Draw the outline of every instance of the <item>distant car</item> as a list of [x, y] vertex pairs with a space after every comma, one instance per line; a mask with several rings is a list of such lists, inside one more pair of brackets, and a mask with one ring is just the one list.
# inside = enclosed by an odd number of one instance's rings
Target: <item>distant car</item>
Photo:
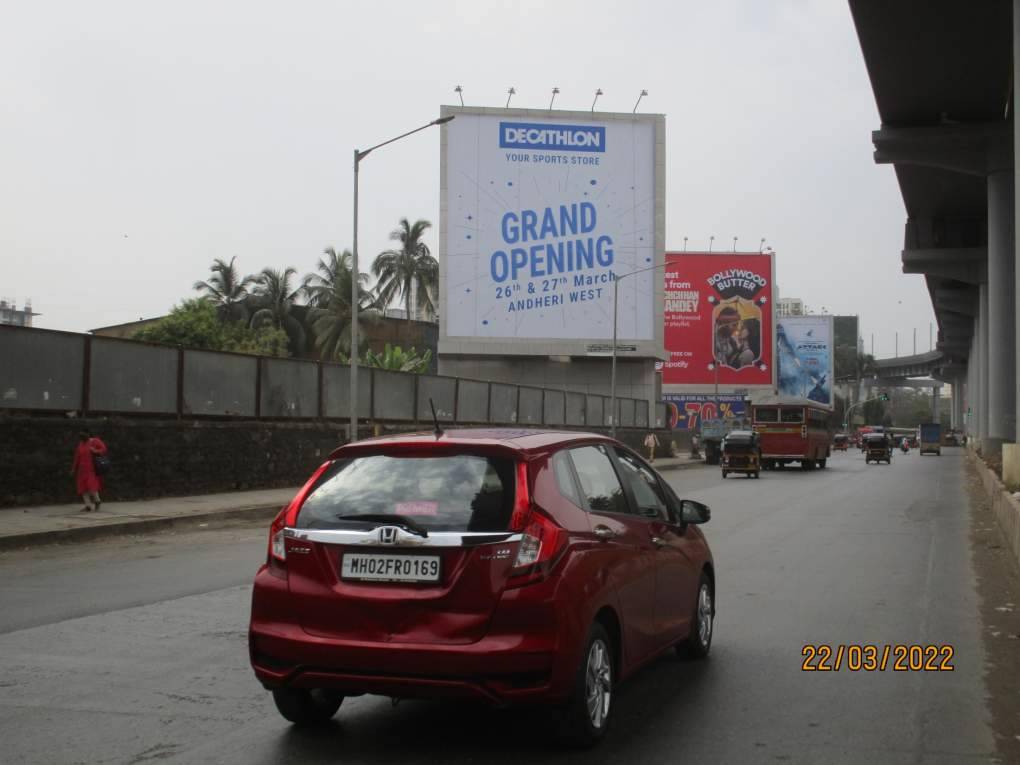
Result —
[[670, 486], [633, 451], [614, 440], [596, 434], [510, 430], [452, 430], [442, 434], [403, 435], [359, 442], [337, 449], [271, 524], [267, 560], [255, 576], [249, 637], [250, 659], [257, 678], [271, 691], [280, 714], [295, 724], [322, 723], [333, 717], [345, 696], [461, 697], [498, 705], [522, 703], [551, 705], [557, 728], [564, 740], [583, 747], [599, 740], [611, 724], [615, 684], [669, 648], [698, 659], [710, 653], [715, 613], [715, 572], [710, 548], [698, 526], [711, 516], [706, 505], [678, 498]]

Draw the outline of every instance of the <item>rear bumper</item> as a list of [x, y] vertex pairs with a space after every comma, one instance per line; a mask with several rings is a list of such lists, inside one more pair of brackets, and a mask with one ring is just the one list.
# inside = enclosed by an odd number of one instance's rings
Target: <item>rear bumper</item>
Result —
[[270, 632], [253, 626], [249, 637], [251, 660], [257, 679], [268, 689], [288, 687], [336, 689], [348, 695], [375, 694], [404, 698], [474, 698], [499, 705], [522, 701], [539, 702], [566, 696], [556, 688], [553, 651], [520, 650], [497, 639], [484, 639], [473, 644], [448, 647], [425, 644], [403, 644], [397, 645], [361, 644], [313, 638], [299, 628], [289, 635], [279, 631]]
[[405, 698], [469, 697], [495, 704], [556, 702], [569, 696], [582, 647], [584, 615], [571, 609], [550, 608], [559, 600], [549, 600], [553, 586], [550, 579], [527, 588], [507, 591], [484, 637], [472, 643], [388, 642], [311, 634], [302, 628], [294, 612], [286, 581], [268, 574], [263, 568], [256, 577], [249, 635], [250, 660], [257, 679], [269, 690], [288, 687], [337, 689], [347, 695], [374, 694]]

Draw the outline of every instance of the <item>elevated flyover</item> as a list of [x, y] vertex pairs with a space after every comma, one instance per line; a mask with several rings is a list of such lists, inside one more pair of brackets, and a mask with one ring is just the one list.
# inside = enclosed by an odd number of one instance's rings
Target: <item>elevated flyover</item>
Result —
[[[940, 416], [938, 403], [942, 387], [946, 381], [946, 370], [950, 363], [943, 352], [937, 350], [926, 353], [874, 360], [875, 376], [861, 380], [865, 388], [901, 388], [926, 389], [932, 391], [932, 422], [938, 422]], [[963, 411], [955, 409], [958, 399], [955, 395], [951, 412], [951, 425], [955, 428], [960, 427], [963, 421]], [[963, 399], [960, 395], [959, 402], [962, 408]]]
[[986, 451], [994, 453], [1016, 439], [1017, 405], [1017, 366], [1015, 206], [1015, 131], [1013, 89], [1018, 62], [1016, 22], [1020, 0], [985, 0], [976, 4], [949, 0], [899, 0], [895, 2], [849, 1], [882, 125], [872, 135], [875, 163], [893, 165], [907, 213], [900, 257], [904, 273], [924, 277], [938, 324], [937, 360], [929, 354], [883, 360], [883, 373], [895, 378], [912, 366], [934, 379], [952, 382], [954, 419], [967, 408], [972, 414], [966, 421], [967, 432]]

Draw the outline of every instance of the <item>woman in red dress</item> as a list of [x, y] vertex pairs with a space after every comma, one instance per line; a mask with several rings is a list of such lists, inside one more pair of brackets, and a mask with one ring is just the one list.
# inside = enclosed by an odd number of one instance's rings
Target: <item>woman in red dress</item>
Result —
[[84, 505], [80, 512], [98, 511], [101, 504], [99, 493], [102, 489], [102, 478], [95, 473], [93, 454], [106, 454], [107, 446], [98, 438], [94, 438], [88, 431], [80, 431], [79, 436], [79, 443], [76, 448], [72, 465], [71, 473], [76, 479], [77, 493], [83, 497]]

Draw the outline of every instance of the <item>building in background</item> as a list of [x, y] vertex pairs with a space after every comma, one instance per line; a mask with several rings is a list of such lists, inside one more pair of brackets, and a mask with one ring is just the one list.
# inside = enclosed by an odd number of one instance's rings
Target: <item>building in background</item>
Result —
[[781, 298], [777, 299], [776, 312], [777, 317], [801, 316], [805, 315], [805, 309], [804, 302], [798, 298]]
[[33, 311], [32, 306], [32, 302], [29, 298], [24, 303], [23, 308], [18, 309], [13, 299], [0, 299], [0, 324], [5, 325], [11, 325], [28, 327], [32, 327], [32, 316], [41, 315]]

